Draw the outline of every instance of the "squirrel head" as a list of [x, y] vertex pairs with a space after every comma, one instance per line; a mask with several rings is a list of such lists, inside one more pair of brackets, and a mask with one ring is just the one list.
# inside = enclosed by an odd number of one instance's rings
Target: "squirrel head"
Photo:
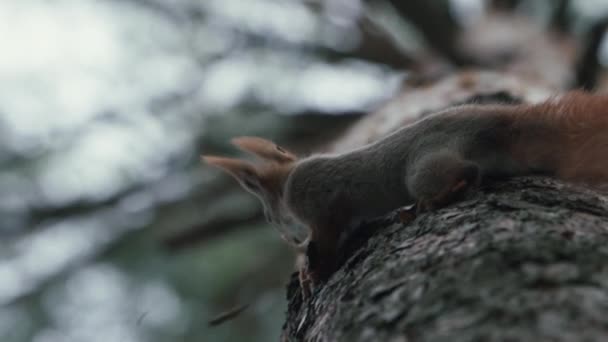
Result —
[[244, 189], [258, 197], [263, 204], [265, 217], [267, 221], [276, 225], [285, 241], [294, 245], [300, 243], [303, 237], [298, 233], [290, 231], [288, 227], [293, 223], [293, 219], [283, 200], [283, 196], [285, 183], [291, 171], [295, 166], [298, 159], [295, 155], [272, 142], [258, 137], [243, 137], [232, 138], [231, 142], [236, 147], [257, 157], [260, 161], [256, 164], [240, 159], [205, 155], [201, 157], [204, 162], [220, 169], [234, 177]]

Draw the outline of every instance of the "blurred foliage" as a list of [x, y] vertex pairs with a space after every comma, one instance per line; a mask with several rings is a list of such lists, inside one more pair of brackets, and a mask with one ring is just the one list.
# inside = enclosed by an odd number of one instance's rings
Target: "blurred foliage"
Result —
[[[200, 152], [234, 154], [227, 142], [231, 136], [253, 134], [289, 142], [296, 150], [309, 152], [312, 142], [323, 142], [351, 122], [351, 116], [372, 110], [395, 94], [415, 63], [409, 58], [426, 48], [423, 37], [386, 2], [349, 0], [132, 0], [126, 1], [30, 0], [0, 2], [0, 41], [4, 43], [0, 61], [0, 247], [0, 340], [8, 342], [119, 341], [270, 341], [278, 338], [285, 308], [284, 285], [293, 269], [293, 256], [274, 231], [259, 220], [250, 220], [186, 247], [169, 249], [164, 241], [170, 236], [215, 222], [222, 229], [222, 218], [247, 216], [260, 210], [257, 200], [237, 189], [228, 178], [198, 164]], [[462, 25], [481, 13], [489, 1], [436, 1]], [[596, 14], [601, 1], [577, 1], [577, 16], [569, 15], [567, 21], [577, 28]], [[238, 318], [218, 327], [207, 327], [207, 321], [221, 312], [241, 304], [251, 304]], [[519, 10], [541, 17], [552, 8], [551, 1], [515, 1]]]

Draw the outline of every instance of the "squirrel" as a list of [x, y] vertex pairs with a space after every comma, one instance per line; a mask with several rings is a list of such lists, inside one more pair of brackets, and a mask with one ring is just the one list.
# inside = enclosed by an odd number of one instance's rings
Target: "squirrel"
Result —
[[[455, 200], [466, 191], [477, 188], [483, 180], [523, 175], [539, 174], [594, 186], [608, 183], [608, 96], [596, 95], [575, 91], [535, 104], [503, 105], [460, 105], [432, 114], [366, 146], [341, 154], [322, 154], [301, 158], [270, 141], [257, 137], [239, 137], [231, 140], [235, 146], [258, 157], [263, 163], [254, 164], [240, 159], [212, 156], [201, 156], [204, 161], [229, 173], [246, 189], [262, 201], [267, 221], [277, 225], [284, 240], [307, 254], [308, 262], [300, 267], [300, 281], [305, 295], [311, 287], [326, 280], [338, 267], [339, 249], [347, 233], [361, 221], [379, 216], [414, 203], [416, 213], [441, 208]], [[308, 227], [308, 237], [299, 230], [290, 230], [294, 223]]]

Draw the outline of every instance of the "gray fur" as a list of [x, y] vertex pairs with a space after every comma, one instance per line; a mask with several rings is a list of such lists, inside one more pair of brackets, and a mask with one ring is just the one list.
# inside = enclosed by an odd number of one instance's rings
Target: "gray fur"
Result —
[[[356, 224], [360, 220], [376, 217], [403, 206], [432, 197], [447, 186], [446, 179], [452, 174], [472, 165], [477, 171], [476, 177], [517, 174], [524, 171], [523, 166], [519, 165], [508, 156], [508, 142], [518, 134], [502, 106], [460, 106], [436, 114], [403, 128], [376, 142], [353, 151], [335, 155], [317, 155], [299, 161], [287, 180], [284, 191], [284, 199], [287, 207], [298, 220], [305, 224], [314, 226], [343, 213], [347, 222], [339, 222], [348, 225]], [[341, 227], [343, 232], [348, 227]]]

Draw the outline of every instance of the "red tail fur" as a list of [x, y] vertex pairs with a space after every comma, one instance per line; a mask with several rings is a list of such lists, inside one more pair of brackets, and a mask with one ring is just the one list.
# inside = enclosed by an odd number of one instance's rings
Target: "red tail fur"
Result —
[[537, 105], [517, 107], [514, 117], [515, 125], [521, 127], [522, 134], [514, 143], [512, 152], [515, 159], [530, 164], [545, 166], [554, 171], [556, 177], [566, 180], [596, 185], [608, 182], [608, 95], [593, 95], [582, 92], [574, 91], [552, 99]]

